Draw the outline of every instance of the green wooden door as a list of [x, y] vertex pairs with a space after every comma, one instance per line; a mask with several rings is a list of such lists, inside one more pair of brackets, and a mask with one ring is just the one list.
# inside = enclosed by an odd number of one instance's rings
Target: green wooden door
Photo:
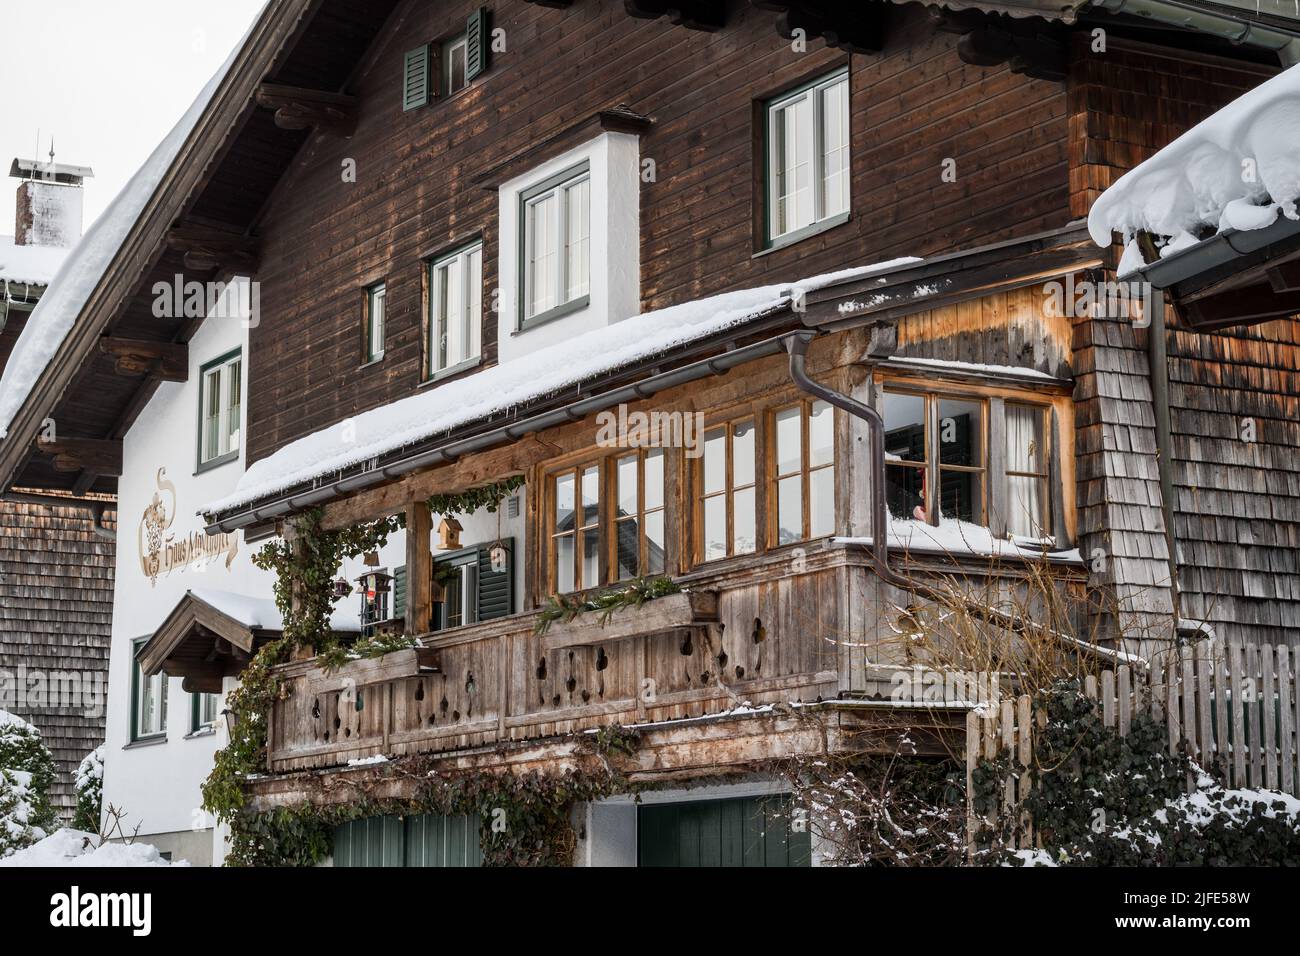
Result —
[[476, 867], [481, 865], [482, 856], [479, 844], [478, 822], [463, 815], [450, 817], [419, 815], [406, 817], [388, 816], [353, 820], [335, 829], [334, 838], [334, 866], [339, 867]]
[[646, 867], [707, 867], [714, 866], [777, 867], [809, 866], [811, 862], [811, 836], [807, 831], [791, 832], [790, 798], [777, 795], [680, 803], [641, 805], [638, 809], [638, 865]]

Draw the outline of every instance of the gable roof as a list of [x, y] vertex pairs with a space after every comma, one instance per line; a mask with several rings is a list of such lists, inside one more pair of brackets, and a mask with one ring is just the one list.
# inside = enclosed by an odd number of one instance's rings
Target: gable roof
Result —
[[106, 336], [170, 345], [187, 343], [202, 320], [155, 317], [151, 287], [180, 273], [198, 281], [227, 279], [235, 272], [228, 268], [186, 268], [186, 243], [195, 230], [209, 230], [253, 244], [260, 211], [297, 153], [315, 133], [278, 127], [273, 111], [258, 107], [257, 92], [262, 83], [324, 91], [340, 91], [399, 0], [374, 0], [361, 5], [340, 0], [269, 0], [230, 60], [107, 213], [102, 215], [64, 266], [54, 286], [28, 324], [0, 383], [0, 493], [16, 485], [74, 491], [115, 492], [117, 476], [89, 471], [60, 472], [33, 447], [42, 422], [49, 415], [59, 422], [59, 438], [119, 442], [154, 392], [162, 376], [121, 370], [99, 341]]

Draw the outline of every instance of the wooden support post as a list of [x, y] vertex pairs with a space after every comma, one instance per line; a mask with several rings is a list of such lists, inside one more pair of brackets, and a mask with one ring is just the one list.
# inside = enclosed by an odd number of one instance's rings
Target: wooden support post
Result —
[[431, 546], [432, 514], [425, 500], [409, 504], [406, 511], [406, 560], [407, 590], [405, 620], [405, 633], [409, 636], [423, 634], [429, 630], [432, 614], [432, 555]]

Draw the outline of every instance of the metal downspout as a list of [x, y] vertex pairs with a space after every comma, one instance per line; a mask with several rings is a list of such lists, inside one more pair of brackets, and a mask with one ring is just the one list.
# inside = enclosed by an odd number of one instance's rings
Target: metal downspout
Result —
[[1169, 400], [1169, 383], [1165, 313], [1165, 298], [1162, 290], [1153, 288], [1150, 306], [1151, 321], [1147, 331], [1147, 348], [1154, 417], [1156, 426], [1157, 462], [1168, 555], [1168, 572], [1175, 633], [1181, 619], [1180, 600], [1177, 577], [1176, 531], [1174, 523], [1174, 496], [1172, 430]]

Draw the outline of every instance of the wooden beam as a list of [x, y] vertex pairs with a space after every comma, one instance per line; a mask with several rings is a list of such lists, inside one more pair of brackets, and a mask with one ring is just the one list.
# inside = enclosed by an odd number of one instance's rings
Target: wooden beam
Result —
[[263, 82], [258, 88], [255, 98], [259, 106], [275, 111], [274, 121], [277, 127], [287, 130], [315, 129], [319, 132], [330, 133], [346, 137], [351, 136], [355, 129], [357, 113], [357, 100], [354, 96]]
[[525, 474], [536, 464], [556, 455], [558, 450], [534, 436], [513, 444], [481, 453], [461, 461], [409, 476], [399, 482], [374, 488], [339, 501], [325, 504], [321, 527], [327, 530], [336, 530], [403, 511], [411, 501], [426, 499], [435, 494], [453, 493], [519, 474]]
[[1261, 284], [1242, 289], [1228, 290], [1216, 296], [1181, 304], [1187, 321], [1197, 329], [1223, 328], [1238, 325], [1249, 325], [1300, 314], [1300, 291], [1276, 293], [1269, 285]]
[[100, 351], [115, 358], [115, 372], [120, 375], [138, 376], [143, 375], [164, 381], [185, 382], [188, 377], [188, 346], [183, 343], [170, 343], [105, 336], [99, 340]]
[[409, 504], [406, 510], [406, 566], [407, 584], [405, 618], [405, 633], [409, 636], [423, 634], [429, 630], [432, 617], [433, 602], [432, 587], [432, 573], [433, 563], [431, 546], [432, 514], [426, 502], [417, 501]]
[[260, 245], [257, 240], [235, 231], [197, 224], [182, 224], [173, 227], [167, 234], [166, 243], [169, 248], [183, 254], [186, 269], [196, 272], [225, 271], [233, 274], [250, 276], [256, 273], [260, 260]]
[[778, 12], [777, 33], [787, 39], [793, 39], [799, 30], [808, 39], [822, 38], [828, 46], [852, 53], [867, 54], [879, 53], [883, 49], [887, 33], [890, 4], [881, 0], [858, 0], [854, 3], [830, 2], [823, 0], [752, 0], [752, 6]]
[[53, 468], [61, 472], [75, 472], [86, 471], [102, 476], [120, 477], [122, 473], [122, 441], [75, 438], [66, 438], [47, 442], [38, 440], [37, 447], [41, 453], [54, 456]]
[[1281, 293], [1300, 290], [1300, 260], [1292, 260], [1266, 268], [1265, 274], [1273, 291]]
[[719, 29], [726, 24], [726, 5], [724, 0], [624, 0], [624, 9], [629, 16], [642, 19], [655, 19], [666, 15], [673, 24], [693, 29], [711, 32]]

